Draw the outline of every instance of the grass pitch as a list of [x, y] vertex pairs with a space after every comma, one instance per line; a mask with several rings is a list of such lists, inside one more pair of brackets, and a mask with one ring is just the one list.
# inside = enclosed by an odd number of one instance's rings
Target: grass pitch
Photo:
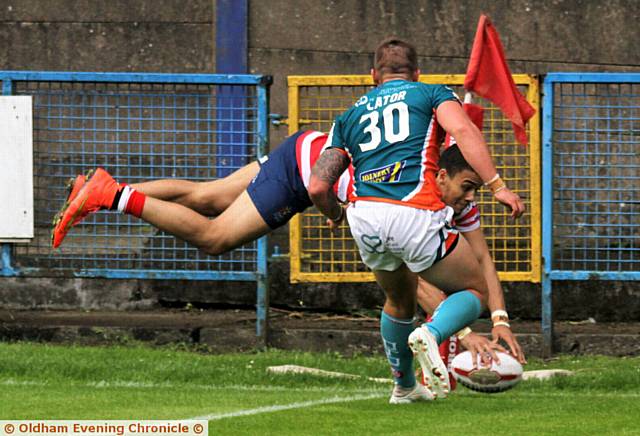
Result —
[[[345, 358], [335, 354], [296, 353], [272, 350], [256, 353], [213, 355], [166, 348], [127, 347], [75, 347], [18, 343], [0, 345], [0, 419], [181, 419], [206, 417], [210, 422], [209, 434], [276, 434], [280, 435], [357, 434], [492, 434], [496, 435], [545, 434], [640, 434], [640, 358], [576, 357], [565, 356], [548, 362], [533, 360], [525, 370], [559, 368], [575, 371], [575, 375], [543, 381], [524, 381], [513, 390], [499, 394], [479, 394], [460, 387], [446, 400], [410, 405], [389, 405], [390, 386], [365, 381], [364, 377], [388, 377], [388, 369], [383, 356]], [[363, 380], [333, 379], [310, 375], [273, 375], [266, 371], [267, 366], [293, 364], [361, 375]]]

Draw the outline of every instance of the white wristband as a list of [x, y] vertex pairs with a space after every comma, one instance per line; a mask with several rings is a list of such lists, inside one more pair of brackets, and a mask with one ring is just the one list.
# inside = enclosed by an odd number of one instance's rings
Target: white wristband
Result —
[[493, 178], [483, 184], [486, 186], [488, 186], [499, 179], [500, 179], [500, 175], [501, 174], [497, 173], [496, 174]]
[[455, 334], [459, 341], [463, 339], [473, 331], [468, 327], [466, 327], [455, 333]]
[[498, 317], [504, 317], [508, 318], [509, 317], [507, 312], [505, 310], [499, 309], [497, 310], [493, 310], [495, 311], [491, 312], [491, 317], [492, 319]]
[[493, 323], [493, 327], [502, 326], [506, 326], [504, 327], [510, 328], [510, 324], [508, 322], [504, 321], [498, 321]]

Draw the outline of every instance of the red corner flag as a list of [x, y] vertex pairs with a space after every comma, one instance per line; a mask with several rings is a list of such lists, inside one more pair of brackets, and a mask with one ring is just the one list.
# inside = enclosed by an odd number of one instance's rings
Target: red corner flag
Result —
[[506, 62], [503, 48], [496, 30], [486, 15], [481, 15], [478, 25], [468, 66], [464, 85], [465, 89], [473, 92], [491, 101], [502, 110], [512, 123], [516, 139], [525, 146], [528, 142], [525, 130], [525, 123], [535, 114], [535, 110], [518, 90], [514, 82]]

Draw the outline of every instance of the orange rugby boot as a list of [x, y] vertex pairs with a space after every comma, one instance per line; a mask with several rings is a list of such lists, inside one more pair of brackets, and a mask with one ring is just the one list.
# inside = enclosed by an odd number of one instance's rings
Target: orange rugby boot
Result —
[[52, 224], [53, 224], [53, 228], [51, 234], [52, 244], [54, 243], [56, 230], [61, 220], [64, 213], [70, 204], [76, 197], [81, 188], [84, 186], [86, 180], [90, 175], [93, 171], [90, 171], [86, 176], [82, 174], [68, 180], [66, 187], [68, 195], [60, 210], [55, 214]]
[[53, 248], [59, 247], [69, 230], [80, 222], [89, 214], [102, 209], [106, 209], [110, 208], [117, 193], [119, 188], [117, 183], [108, 172], [101, 168], [97, 168], [92, 175], [90, 174], [85, 178], [82, 176], [78, 176], [71, 187], [71, 192], [61, 211], [57, 214], [54, 220], [54, 228], [52, 234], [52, 244]]

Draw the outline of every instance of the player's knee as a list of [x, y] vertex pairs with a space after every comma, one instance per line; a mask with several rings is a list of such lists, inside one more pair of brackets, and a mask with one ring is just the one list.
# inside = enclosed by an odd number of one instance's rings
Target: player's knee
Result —
[[204, 243], [200, 247], [202, 251], [211, 256], [216, 256], [230, 251], [233, 247], [228, 240], [223, 237], [219, 237], [221, 238], [209, 239]]
[[199, 249], [208, 255], [213, 256], [222, 254], [229, 250], [226, 232], [219, 228], [220, 226], [216, 224], [216, 220], [211, 220], [207, 229], [197, 236], [197, 245]]
[[477, 290], [473, 289], [468, 289], [468, 291], [475, 295], [480, 301], [481, 304], [484, 309], [487, 305], [488, 301], [488, 295], [487, 293], [483, 293]]
[[392, 294], [387, 294], [387, 298], [385, 306], [391, 308], [394, 313], [403, 318], [408, 318], [414, 316], [416, 308], [417, 301], [415, 295], [407, 295], [397, 294], [390, 293]]
[[220, 211], [216, 206], [216, 198], [211, 196], [209, 192], [203, 187], [197, 189], [190, 195], [188, 201], [190, 205], [187, 206], [205, 215], [210, 216], [214, 216], [219, 215]]
[[200, 247], [200, 249], [206, 253], [208, 255], [212, 256], [216, 256], [221, 254], [225, 252], [225, 251], [222, 245], [218, 243], [214, 242], [208, 242]]

